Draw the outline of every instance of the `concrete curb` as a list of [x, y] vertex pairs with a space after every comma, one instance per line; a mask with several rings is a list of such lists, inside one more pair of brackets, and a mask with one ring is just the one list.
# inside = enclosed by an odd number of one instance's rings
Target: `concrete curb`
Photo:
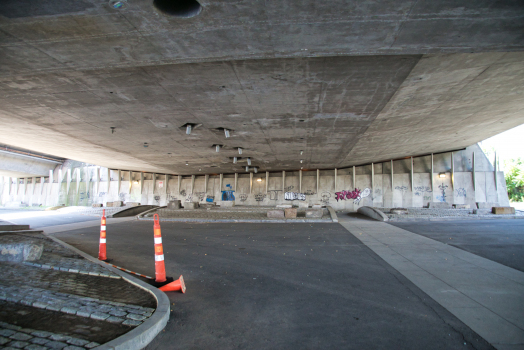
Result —
[[472, 220], [488, 220], [511, 219], [524, 219], [524, 216], [513, 216], [515, 215], [508, 216], [504, 216], [504, 215], [488, 217], [486, 216], [481, 216], [475, 217], [472, 214], [471, 217], [460, 216], [446, 217], [422, 217], [416, 218], [418, 217], [412, 218], [414, 217], [408, 218], [393, 218], [389, 219], [389, 222], [404, 222], [427, 221], [451, 221]]
[[[333, 223], [332, 219], [284, 219], [268, 220], [246, 219], [208, 219], [174, 218], [162, 218], [161, 216], [160, 221], [163, 222], [181, 222], [204, 223]], [[138, 217], [138, 221], [153, 221], [153, 218], [148, 218]]]
[[153, 208], [149, 210], [143, 212], [135, 216], [139, 219], [142, 219], [144, 216], [145, 215], [150, 212], [165, 208], [167, 208], [167, 206], [162, 206], [154, 208]]
[[338, 216], [336, 214], [335, 210], [330, 206], [326, 206], [326, 207], [328, 210], [331, 216], [332, 220], [334, 223], [338, 223]]
[[114, 268], [53, 236], [44, 233], [45, 236], [80, 255], [90, 261], [98, 264], [108, 269], [112, 272], [119, 275], [128, 282], [151, 293], [157, 301], [157, 307], [153, 315], [140, 325], [123, 335], [95, 348], [101, 350], [119, 349], [122, 350], [137, 350], [142, 349], [146, 346], [165, 328], [170, 316], [170, 303], [168, 298], [163, 292], [152, 286], [119, 270]]
[[372, 207], [366, 206], [358, 208], [357, 212], [378, 221], [384, 222], [385, 221], [389, 221], [389, 218], [381, 211]]

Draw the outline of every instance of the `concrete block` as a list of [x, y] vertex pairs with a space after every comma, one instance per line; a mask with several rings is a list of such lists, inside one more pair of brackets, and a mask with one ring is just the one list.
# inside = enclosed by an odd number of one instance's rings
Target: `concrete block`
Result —
[[235, 201], [221, 201], [220, 203], [220, 207], [234, 207], [235, 205]]
[[293, 208], [287, 208], [283, 211], [285, 211], [285, 218], [288, 219], [295, 219], [297, 216], [297, 209]]
[[323, 214], [323, 210], [321, 209], [307, 209], [306, 212], [306, 218], [322, 218]]
[[320, 204], [316, 204], [312, 205], [313, 210], [314, 209], [318, 209], [322, 208], [322, 205]]
[[103, 207], [103, 204], [99, 204], [93, 203], [95, 204], [92, 204], [93, 209], [94, 208], [99, 207]]
[[184, 209], [197, 209], [199, 207], [199, 203], [197, 202], [185, 202], [184, 205]]
[[167, 209], [173, 210], [180, 209], [181, 207], [181, 200], [171, 200], [173, 201], [169, 201], [167, 205]]
[[301, 208], [308, 208], [309, 206], [307, 202], [299, 201], [298, 203], [298, 207]]
[[285, 214], [284, 210], [269, 210], [267, 213], [267, 217], [270, 218], [281, 218], [281, 219], [285, 218]]
[[32, 261], [40, 259], [43, 251], [43, 243], [35, 244], [31, 242], [26, 243], [20, 243], [0, 244], [0, 261], [20, 262], [25, 261]]
[[131, 207], [138, 206], [141, 204], [138, 202], [126, 202], [125, 205], [127, 207]]
[[513, 207], [492, 207], [492, 213], [495, 214], [515, 214], [515, 208]]
[[290, 204], [284, 204], [282, 205], [277, 205], [276, 208], [280, 208], [284, 209], [288, 208], [292, 208], [292, 205]]
[[391, 214], [406, 215], [408, 214], [408, 212], [407, 208], [392, 208], [390, 211]]
[[428, 208], [433, 209], [450, 209], [452, 208], [451, 203], [445, 202], [429, 202]]
[[453, 208], [458, 209], [470, 209], [470, 205], [468, 204], [453, 204]]
[[113, 202], [106, 202], [106, 207], [113, 207]]
[[123, 201], [114, 201], [112, 206], [115, 207], [119, 207], [123, 206]]
[[499, 203], [491, 202], [476, 202], [478, 210], [479, 209], [491, 209], [493, 207], [499, 207]]

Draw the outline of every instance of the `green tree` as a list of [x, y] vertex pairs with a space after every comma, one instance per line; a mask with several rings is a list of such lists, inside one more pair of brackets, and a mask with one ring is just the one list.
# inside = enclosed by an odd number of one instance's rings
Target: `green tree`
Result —
[[524, 202], [524, 161], [520, 158], [517, 159], [513, 159], [505, 162], [505, 178], [508, 192], [508, 196], [511, 202]]

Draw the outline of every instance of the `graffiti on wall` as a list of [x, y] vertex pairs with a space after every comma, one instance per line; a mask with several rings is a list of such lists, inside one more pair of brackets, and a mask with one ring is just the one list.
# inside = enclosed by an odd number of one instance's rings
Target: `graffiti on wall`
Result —
[[337, 201], [342, 200], [353, 199], [355, 204], [359, 204], [362, 198], [368, 197], [371, 193], [371, 190], [368, 188], [366, 188], [362, 191], [356, 188], [352, 191], [345, 191], [335, 192], [335, 198]]
[[99, 192], [99, 196], [100, 198], [106, 195], [106, 192]]
[[305, 191], [304, 193], [306, 196], [311, 195], [315, 195], [316, 193], [310, 190]]
[[321, 201], [323, 204], [324, 205], [329, 205], [329, 200], [331, 196], [331, 193], [329, 192], [323, 192], [321, 195]]
[[290, 192], [285, 192], [284, 199], [287, 200], [300, 200], [304, 201], [306, 200], [306, 196], [304, 193]]
[[272, 200], [278, 200], [278, 193], [282, 190], [270, 190], [268, 191], [269, 193], [269, 199]]
[[236, 192], [232, 190], [232, 186], [229, 184], [226, 185], [227, 190], [222, 191], [222, 201], [234, 201], [235, 199], [234, 192]]
[[431, 187], [427, 186], [416, 186], [418, 187], [414, 187], [414, 195], [417, 196], [423, 196], [425, 192], [426, 193], [432, 193]]
[[206, 200], [206, 202], [210, 202], [211, 204], [213, 202], [215, 197], [210, 195], [207, 195]]
[[179, 194], [184, 197], [186, 196], [186, 191], [185, 190], [181, 190]]
[[437, 200], [441, 201], [442, 202], [446, 202], [446, 192], [445, 192], [448, 187], [447, 185], [442, 184], [438, 186], [441, 191], [441, 195], [438, 195], [436, 196]]
[[185, 202], [192, 202], [193, 198], [193, 194], [189, 194], [189, 196], [188, 194], [185, 200]]
[[456, 191], [456, 196], [458, 197], [462, 197], [466, 198], [467, 194], [466, 189], [464, 188], [458, 188]]
[[248, 194], [240, 194], [239, 197], [241, 202], [245, 202], [247, 200], [248, 196]]
[[255, 197], [254, 195], [256, 201], [259, 202], [263, 201], [266, 198], [266, 194], [258, 193], [259, 194], [255, 194]]
[[294, 188], [294, 186], [287, 186], [289, 187], [285, 187], [285, 192], [291, 192]]
[[203, 202], [205, 200], [206, 194], [205, 192], [197, 192], [193, 194], [195, 195], [194, 196], [198, 198], [199, 201]]
[[400, 191], [402, 194], [402, 195], [409, 189], [405, 186], [396, 186], [395, 189], [396, 190]]
[[161, 201], [160, 200], [160, 196], [154, 196], [154, 200], [157, 202]]

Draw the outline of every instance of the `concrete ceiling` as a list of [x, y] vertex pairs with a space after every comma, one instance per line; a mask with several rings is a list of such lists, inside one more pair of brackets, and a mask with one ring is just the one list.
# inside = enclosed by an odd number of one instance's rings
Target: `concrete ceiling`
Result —
[[[28, 0], [3, 0], [0, 5], [0, 143], [113, 168], [179, 174], [231, 172], [242, 171], [247, 156], [262, 170], [286, 170], [340, 167], [462, 148], [524, 122], [524, 3], [520, 1], [309, 1], [201, 1], [203, 10], [198, 16], [188, 19], [166, 16], [154, 9], [151, 1], [128, 1], [124, 10], [114, 10], [105, 2], [85, 0], [46, 0], [35, 6]], [[182, 126], [187, 123], [203, 124], [188, 136]], [[237, 146], [245, 149], [237, 166], [230, 158], [238, 155]], [[231, 138], [226, 139], [218, 128], [231, 128]], [[225, 146], [217, 154], [214, 144]]]

